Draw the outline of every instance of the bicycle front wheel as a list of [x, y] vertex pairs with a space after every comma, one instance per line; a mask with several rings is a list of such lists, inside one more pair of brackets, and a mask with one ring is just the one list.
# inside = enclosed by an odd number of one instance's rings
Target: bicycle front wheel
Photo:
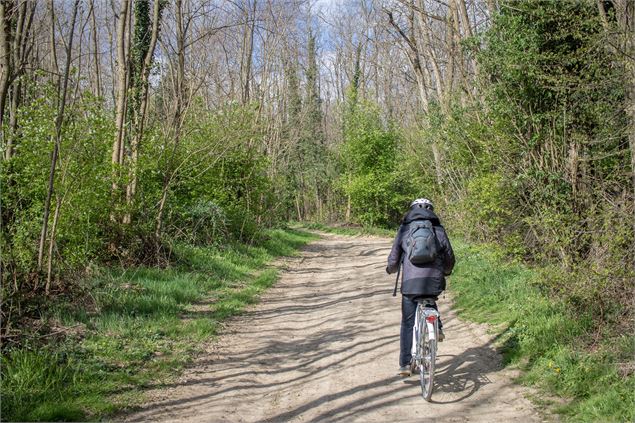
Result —
[[[420, 372], [420, 381], [422, 392], [422, 396], [426, 401], [430, 401], [433, 389], [436, 357], [436, 337], [431, 333], [423, 315], [419, 322], [420, 328], [420, 333], [418, 351], [421, 358], [421, 363], [419, 368]], [[436, 332], [436, 321], [432, 330]]]

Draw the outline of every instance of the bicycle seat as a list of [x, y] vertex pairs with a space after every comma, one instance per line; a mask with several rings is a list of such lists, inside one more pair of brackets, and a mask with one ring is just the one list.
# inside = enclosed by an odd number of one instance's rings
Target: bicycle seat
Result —
[[434, 306], [436, 303], [437, 297], [429, 296], [422, 296], [420, 297], [416, 297], [414, 300], [418, 303], [422, 303], [424, 307], [425, 306]]

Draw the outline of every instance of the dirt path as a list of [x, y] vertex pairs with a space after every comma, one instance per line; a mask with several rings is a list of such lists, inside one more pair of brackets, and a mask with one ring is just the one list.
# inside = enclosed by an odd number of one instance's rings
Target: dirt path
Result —
[[404, 379], [397, 376], [399, 341], [400, 301], [390, 295], [394, 278], [383, 271], [391, 241], [378, 238], [353, 238], [326, 235], [321, 239], [307, 247], [302, 258], [289, 260], [281, 279], [250, 312], [229, 324], [223, 336], [185, 374], [181, 381], [172, 387], [151, 392], [152, 401], [136, 414], [128, 416], [127, 421], [155, 421], [160, 420], [202, 422], [230, 421], [234, 422], [403, 421], [484, 422], [538, 422], [542, 419], [523, 395], [523, 389], [513, 384], [507, 371], [501, 369], [500, 358], [491, 345], [491, 340], [482, 327], [460, 321], [448, 307], [449, 299], [439, 300], [447, 336], [439, 348], [436, 384], [432, 404], [422, 400], [417, 377]]

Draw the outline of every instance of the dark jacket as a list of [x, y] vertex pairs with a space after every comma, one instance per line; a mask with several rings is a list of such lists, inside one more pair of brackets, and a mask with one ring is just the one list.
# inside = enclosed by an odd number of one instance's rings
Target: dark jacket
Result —
[[400, 292], [405, 295], [439, 295], [445, 288], [445, 276], [450, 275], [456, 262], [453, 251], [445, 230], [434, 212], [421, 208], [414, 208], [408, 212], [401, 223], [388, 258], [387, 273], [395, 273], [398, 269], [406, 248], [407, 235], [409, 231], [410, 223], [416, 220], [431, 220], [439, 245], [439, 253], [434, 262], [421, 265], [415, 265], [405, 258], [402, 265], [403, 281]]

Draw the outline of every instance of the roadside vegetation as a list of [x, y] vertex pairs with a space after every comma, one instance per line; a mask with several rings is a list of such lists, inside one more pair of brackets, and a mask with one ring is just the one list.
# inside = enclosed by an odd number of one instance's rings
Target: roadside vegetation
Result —
[[539, 388], [540, 395], [533, 399], [547, 406], [552, 410], [563, 415], [568, 422], [626, 422], [635, 420], [635, 374], [632, 359], [635, 354], [635, 336], [621, 321], [618, 306], [602, 313], [595, 308], [581, 308], [549, 293], [548, 285], [560, 274], [556, 268], [530, 268], [519, 263], [502, 259], [496, 248], [490, 245], [469, 245], [463, 242], [454, 242], [458, 263], [449, 285], [458, 315], [471, 320], [489, 324], [497, 339], [496, 343], [504, 355], [505, 364], [516, 366], [525, 371], [518, 381]]
[[179, 376], [180, 370], [216, 336], [226, 319], [240, 313], [250, 304], [256, 302], [260, 293], [276, 281], [278, 270], [270, 264], [277, 257], [294, 255], [298, 248], [316, 237], [310, 233], [288, 229], [277, 229], [264, 232], [261, 242], [250, 246], [235, 243], [222, 248], [181, 245], [175, 247], [174, 265], [161, 269], [149, 267], [105, 268], [85, 281], [77, 295], [82, 297], [82, 302], [60, 299], [43, 310], [39, 321], [50, 326], [44, 339], [37, 333], [25, 333], [21, 346], [2, 359], [2, 421], [73, 421], [100, 420], [142, 401], [144, 389], [167, 386]]

